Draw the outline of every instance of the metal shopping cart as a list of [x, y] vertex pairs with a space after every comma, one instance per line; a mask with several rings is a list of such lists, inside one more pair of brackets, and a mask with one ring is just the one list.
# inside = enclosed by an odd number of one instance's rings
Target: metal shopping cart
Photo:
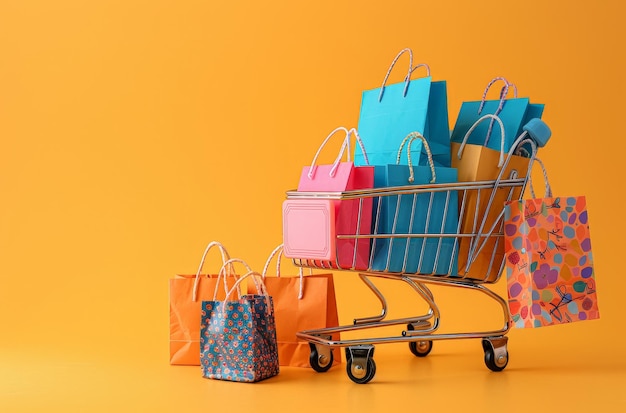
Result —
[[[358, 230], [353, 234], [333, 234], [332, 244], [335, 249], [342, 243], [351, 245], [352, 258], [349, 262], [325, 261], [302, 257], [292, 258], [296, 266], [312, 268], [354, 271], [379, 300], [382, 307], [380, 314], [370, 317], [354, 319], [353, 324], [298, 332], [298, 337], [310, 343], [310, 366], [318, 372], [325, 372], [333, 365], [332, 347], [345, 347], [347, 376], [354, 382], [364, 384], [372, 380], [376, 372], [376, 365], [373, 358], [375, 344], [407, 342], [412, 353], [420, 358], [429, 354], [435, 340], [461, 339], [481, 339], [486, 367], [493, 371], [502, 371], [508, 364], [507, 337], [511, 322], [507, 301], [485, 286], [499, 281], [504, 265], [503, 239], [504, 201], [521, 199], [530, 177], [530, 172], [517, 176], [519, 172], [507, 168], [516, 148], [527, 147], [528, 171], [530, 171], [537, 152], [537, 141], [541, 146], [542, 134], [550, 130], [540, 121], [534, 120], [517, 139], [505, 160], [497, 179], [488, 181], [392, 187], [336, 193], [326, 192], [287, 192], [287, 200], [306, 200], [311, 206], [318, 202], [349, 202], [354, 204], [358, 222], [370, 218], [367, 214], [371, 209], [371, 231], [364, 233]], [[502, 310], [503, 324], [501, 329], [475, 332], [437, 333], [440, 326], [440, 311], [429, 285], [449, 286], [480, 292], [496, 302]], [[386, 299], [373, 282], [375, 278], [403, 281], [427, 304], [427, 312], [421, 315], [387, 320], [388, 307]], [[336, 339], [338, 333], [398, 325], [403, 326], [397, 335], [356, 339]], [[401, 223], [400, 215], [415, 217], [416, 209], [421, 209], [421, 225], [412, 219]], [[358, 256], [367, 253], [366, 266], [359, 266]], [[435, 222], [435, 231], [428, 222], [438, 215], [442, 219]], [[447, 217], [456, 216], [452, 231]]]

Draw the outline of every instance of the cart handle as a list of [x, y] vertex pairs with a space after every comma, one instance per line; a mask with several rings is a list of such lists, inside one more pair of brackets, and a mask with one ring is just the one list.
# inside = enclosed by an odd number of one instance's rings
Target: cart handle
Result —
[[[282, 259], [283, 255], [283, 244], [279, 244], [272, 252], [268, 258], [263, 269], [262, 276], [263, 280], [265, 280], [270, 263], [275, 256], [276, 258], [276, 278], [281, 276], [280, 272]], [[302, 267], [298, 267], [299, 271], [299, 276], [300, 280], [298, 298], [299, 300], [303, 298], [304, 288], [304, 281], [303, 279], [304, 275]], [[310, 269], [310, 270], [312, 274], [312, 270]]]
[[[505, 103], [506, 97], [508, 95], [509, 87], [513, 86], [514, 90], [514, 94], [513, 97], [516, 98], [518, 93], [516, 85], [510, 82], [504, 77], [494, 77], [488, 84], [483, 93], [480, 105], [479, 104], [478, 115], [480, 115], [483, 109], [486, 102], [486, 97], [491, 86], [495, 83], [502, 80], [505, 84], [500, 92], [500, 99], [498, 107], [493, 114], [495, 115], [499, 115], [503, 108]], [[486, 146], [492, 130], [493, 126], [493, 120], [489, 126], [489, 127], [484, 144]]]
[[[220, 250], [222, 259], [222, 268], [227, 262], [230, 258], [229, 254], [225, 248], [220, 242], [216, 241], [212, 241], [206, 247], [201, 259], [198, 269], [196, 273], [194, 284], [193, 286], [192, 301], [195, 302], [197, 301], [197, 294], [199, 281], [204, 265], [208, 253], [213, 247], [217, 247]], [[229, 274], [234, 274], [234, 269], [232, 265], [228, 266]], [[208, 276], [210, 277], [210, 273]]]
[[[498, 122], [500, 127], [501, 135], [500, 156], [498, 165], [499, 169], [503, 165], [504, 161], [504, 150], [505, 130], [504, 125], [502, 121], [497, 115], [487, 114], [478, 119], [470, 128], [465, 135], [458, 150], [457, 156], [460, 161], [463, 151], [468, 139], [481, 122], [487, 119], [491, 119], [493, 123], [494, 120]], [[487, 136], [485, 144], [489, 141], [489, 136]]]
[[414, 140], [419, 139], [421, 140], [426, 152], [432, 176], [430, 183], [433, 184], [436, 180], [436, 175], [431, 151], [427, 141], [421, 133], [417, 132], [411, 132], [404, 138], [397, 153], [396, 164], [400, 163], [401, 154], [405, 144], [408, 140], [407, 151], [407, 155], [409, 170], [410, 172], [408, 180], [410, 183], [414, 182], [414, 173], [411, 156], [411, 145]]
[[347, 151], [347, 161], [351, 162], [350, 149], [350, 139], [351, 135], [354, 135], [356, 140], [359, 145], [364, 156], [365, 161], [369, 166], [369, 161], [363, 144], [359, 134], [355, 128], [348, 129], [341, 126], [333, 130], [324, 140], [315, 154], [308, 172], [307, 176], [309, 179], [313, 179], [315, 173], [317, 160], [323, 148], [333, 135], [340, 131], [344, 131], [346, 134], [344, 141], [329, 173], [330, 177], [334, 177], [342, 157], [343, 157], [344, 151]]

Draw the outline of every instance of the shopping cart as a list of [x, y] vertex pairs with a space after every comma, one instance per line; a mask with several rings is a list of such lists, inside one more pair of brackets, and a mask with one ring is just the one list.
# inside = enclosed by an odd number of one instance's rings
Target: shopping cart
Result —
[[[373, 358], [375, 344], [407, 342], [410, 350], [415, 356], [422, 357], [429, 355], [435, 340], [462, 339], [481, 339], [486, 367], [493, 371], [502, 371], [508, 364], [507, 337], [511, 322], [507, 301], [485, 286], [499, 281], [504, 265], [503, 240], [504, 200], [521, 199], [530, 177], [530, 172], [521, 176], [514, 170], [503, 176], [516, 147], [526, 146], [530, 171], [539, 146], [546, 140], [547, 125], [536, 119], [525, 127], [508, 154], [496, 180], [488, 181], [394, 187], [334, 193], [328, 192], [287, 192], [287, 200], [305, 200], [310, 204], [341, 201], [358, 204], [358, 222], [366, 218], [363, 212], [371, 209], [371, 232], [345, 235], [333, 235], [332, 245], [350, 242], [354, 251], [351, 263], [318, 260], [304, 257], [291, 257], [296, 266], [311, 268], [354, 271], [381, 303], [382, 309], [379, 315], [354, 319], [353, 324], [298, 332], [297, 336], [311, 344], [310, 365], [317, 373], [329, 370], [333, 363], [332, 348], [345, 347], [347, 376], [356, 383], [368, 383], [375, 376], [376, 366]], [[496, 302], [502, 310], [503, 326], [497, 330], [474, 332], [437, 333], [440, 323], [440, 311], [429, 285], [450, 286], [480, 292]], [[388, 307], [386, 299], [373, 282], [373, 278], [389, 279], [405, 282], [426, 304], [429, 310], [423, 315], [387, 320]], [[415, 230], [416, 223], [401, 224], [397, 217], [407, 212], [401, 208], [410, 208], [412, 217], [417, 208], [426, 208], [422, 213], [427, 221], [436, 215], [437, 210], [443, 208], [443, 220], [437, 223], [439, 230]], [[378, 337], [333, 340], [332, 334], [392, 326], [404, 325], [398, 335]], [[358, 268], [356, 257], [362, 253], [363, 240], [367, 240], [368, 268]], [[455, 212], [456, 221], [453, 231], [447, 231], [446, 212], [449, 208]], [[391, 255], [403, 252], [401, 260]], [[482, 265], [478, 269], [473, 266], [479, 259]]]

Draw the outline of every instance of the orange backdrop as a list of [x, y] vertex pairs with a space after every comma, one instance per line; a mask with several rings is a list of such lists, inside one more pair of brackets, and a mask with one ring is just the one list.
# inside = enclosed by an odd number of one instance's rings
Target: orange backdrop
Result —
[[[626, 148], [623, 126], [625, 7], [621, 1], [393, 1], [296, 1], [38, 0], [0, 1], [0, 345], [0, 410], [17, 411], [41, 408], [84, 411], [92, 399], [83, 379], [94, 383], [145, 382], [138, 370], [162, 368], [162, 388], [176, 388], [176, 381], [209, 387], [196, 370], [167, 367], [168, 335], [167, 280], [175, 274], [194, 272], [205, 245], [219, 239], [233, 255], [260, 269], [271, 250], [281, 242], [281, 204], [286, 190], [295, 188], [301, 167], [309, 162], [322, 139], [336, 126], [356, 127], [362, 90], [379, 86], [394, 55], [405, 46], [413, 49], [416, 61], [429, 63], [435, 80], [447, 80], [451, 127], [462, 101], [478, 99], [490, 78], [503, 75], [517, 84], [521, 95], [546, 105], [544, 120], [552, 127], [553, 137], [540, 154], [547, 167], [556, 194], [588, 196], [601, 320], [540, 330], [511, 332], [512, 362], [545, 353], [567, 357], [563, 364], [591, 366], [602, 356], [624, 385], [624, 343], [610, 339], [622, 324], [622, 293], [626, 287], [621, 265], [622, 205], [622, 170]], [[376, 302], [367, 295], [353, 273], [336, 273], [340, 318], [346, 323], [361, 312], [377, 312]], [[447, 288], [438, 288], [442, 305], [466, 317], [451, 321], [451, 327], [471, 326], [494, 318], [486, 306]], [[156, 393], [128, 391], [97, 399], [102, 407], [147, 406]], [[400, 286], [388, 282], [385, 291], [396, 312], [409, 311], [413, 304]], [[82, 400], [71, 388], [82, 389]], [[187, 401], [199, 395], [186, 392]], [[349, 381], [340, 375], [331, 380]], [[314, 378], [321, 385], [327, 377]]]

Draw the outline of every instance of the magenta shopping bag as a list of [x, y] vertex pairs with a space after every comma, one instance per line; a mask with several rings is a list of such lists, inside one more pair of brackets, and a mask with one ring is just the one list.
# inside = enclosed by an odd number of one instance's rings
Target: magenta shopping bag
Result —
[[[283, 230], [284, 252], [285, 257], [315, 260], [316, 265], [329, 268], [366, 269], [369, 258], [370, 244], [368, 238], [336, 238], [342, 235], [352, 236], [370, 234], [372, 211], [372, 199], [319, 199], [303, 197], [302, 199], [289, 199], [283, 203]], [[370, 166], [355, 166], [350, 159], [350, 138], [353, 134], [362, 147], [357, 131], [340, 127], [332, 131], [323, 142], [315, 155], [311, 165], [303, 167], [297, 191], [314, 193], [325, 192], [340, 192], [372, 188], [374, 183], [374, 168]], [[344, 131], [346, 136], [338, 156], [332, 165], [316, 165], [317, 158], [329, 139], [339, 131]], [[344, 163], [340, 160], [347, 149], [347, 159]]]

